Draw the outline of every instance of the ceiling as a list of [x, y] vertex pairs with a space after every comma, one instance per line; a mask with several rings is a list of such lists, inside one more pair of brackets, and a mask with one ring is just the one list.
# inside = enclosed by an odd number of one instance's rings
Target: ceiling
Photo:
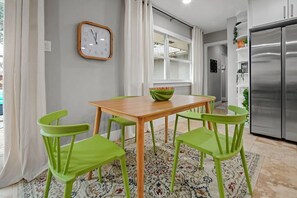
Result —
[[247, 10], [247, 0], [194, 0], [189, 4], [186, 5], [182, 3], [182, 0], [152, 0], [153, 5], [157, 6], [159, 8], [188, 23], [192, 25], [196, 25], [202, 29], [204, 33], [208, 33], [217, 31], [222, 30], [227, 28], [227, 18], [234, 16], [243, 11]]

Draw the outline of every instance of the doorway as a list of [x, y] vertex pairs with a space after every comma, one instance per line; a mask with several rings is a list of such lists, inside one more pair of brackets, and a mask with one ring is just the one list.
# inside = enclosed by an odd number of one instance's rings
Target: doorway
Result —
[[228, 58], [227, 49], [227, 40], [212, 43], [208, 43], [204, 45], [204, 74], [205, 78], [204, 89], [204, 93], [207, 95], [211, 95], [216, 97], [216, 106], [219, 107], [221, 106], [224, 110], [227, 106], [227, 102], [228, 94], [227, 85], [228, 79], [227, 72], [228, 66], [227, 62]]

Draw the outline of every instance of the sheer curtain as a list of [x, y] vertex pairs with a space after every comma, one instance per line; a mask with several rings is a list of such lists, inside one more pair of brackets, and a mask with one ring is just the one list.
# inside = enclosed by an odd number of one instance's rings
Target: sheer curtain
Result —
[[21, 179], [31, 180], [35, 177], [47, 167], [47, 159], [37, 123], [37, 119], [46, 112], [45, 95], [44, 34], [44, 0], [9, 0], [5, 2], [5, 23], [4, 44], [5, 48], [4, 55], [4, 120], [5, 127], [4, 130], [4, 140], [5, 144], [4, 151], [4, 167], [0, 174], [0, 188], [17, 182]]
[[201, 29], [200, 29], [196, 26], [194, 26], [192, 32], [192, 57], [193, 75], [192, 94], [203, 94], [203, 84], [204, 83], [203, 74], [203, 33]]
[[125, 69], [124, 78], [124, 89], [125, 95], [148, 95], [149, 91], [149, 87], [152, 87], [153, 63], [153, 22], [152, 5], [150, 1], [146, 0], [125, 0], [125, 10], [124, 49], [124, 58], [125, 56], [124, 64]]

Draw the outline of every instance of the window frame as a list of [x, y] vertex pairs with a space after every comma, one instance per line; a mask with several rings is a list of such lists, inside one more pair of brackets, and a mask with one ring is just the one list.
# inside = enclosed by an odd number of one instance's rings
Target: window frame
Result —
[[[182, 82], [191, 83], [192, 81], [192, 70], [193, 72], [192, 65], [192, 40], [184, 36], [177, 34], [166, 29], [158, 26], [154, 25], [153, 31], [160, 34], [163, 34], [165, 38], [164, 39], [164, 56], [155, 56], [154, 54], [154, 59], [156, 58], [163, 59], [164, 61], [164, 75], [163, 80], [153, 80], [153, 83], [175, 83]], [[187, 43], [189, 46], [189, 58], [188, 60], [169, 57], [169, 37], [174, 37], [172, 38], [177, 39]], [[170, 80], [170, 61], [175, 61], [183, 63], [188, 63], [189, 65], [189, 77], [191, 77], [187, 80], [180, 80], [174, 79], [176, 80]]]

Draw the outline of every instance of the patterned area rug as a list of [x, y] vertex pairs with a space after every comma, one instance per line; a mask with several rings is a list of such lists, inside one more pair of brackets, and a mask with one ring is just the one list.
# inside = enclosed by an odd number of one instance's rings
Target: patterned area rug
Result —
[[[174, 147], [172, 143], [172, 137], [173, 131], [169, 129], [169, 141], [166, 145], [163, 138], [164, 136], [164, 130], [155, 131], [156, 135], [157, 155], [154, 155], [152, 145], [150, 132], [145, 134], [145, 197], [165, 197], [219, 197], [218, 193], [217, 182], [215, 174], [214, 163], [211, 157], [207, 156], [204, 165], [204, 170], [199, 170], [199, 152], [186, 146], [182, 145], [179, 160], [175, 182], [175, 186], [173, 194], [169, 192], [171, 177], [171, 173], [174, 155]], [[93, 180], [88, 180], [84, 177], [78, 178], [74, 184], [72, 193], [72, 197], [78, 198], [89, 197], [125, 197], [125, 192], [123, 184], [120, 166], [120, 162], [115, 162], [105, 166], [102, 168], [103, 181], [100, 185], [98, 181], [97, 171], [93, 171]], [[223, 163], [222, 164], [226, 197], [236, 197], [236, 198], [249, 196], [240, 157], [239, 156]], [[46, 172], [45, 172], [31, 182], [21, 181], [18, 187], [18, 197], [32, 197], [36, 198], [43, 197], [43, 193], [46, 179]], [[127, 165], [130, 189], [132, 197], [136, 197], [136, 162], [135, 158], [136, 154], [134, 139], [126, 140]], [[246, 152], [246, 156], [253, 187], [255, 185], [261, 165], [261, 157], [257, 154]], [[50, 192], [50, 197], [63, 197], [64, 185], [58, 182], [54, 178], [51, 183]]]

